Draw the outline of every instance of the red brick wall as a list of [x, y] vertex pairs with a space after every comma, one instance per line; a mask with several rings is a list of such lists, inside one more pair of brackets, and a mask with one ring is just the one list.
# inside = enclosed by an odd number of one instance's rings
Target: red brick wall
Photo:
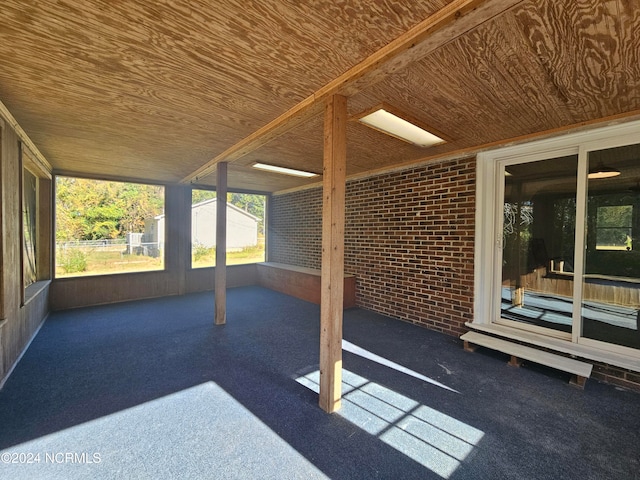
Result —
[[[467, 330], [463, 324], [473, 318], [473, 268], [475, 209], [475, 160], [471, 158], [418, 167], [348, 182], [346, 200], [345, 269], [357, 277], [357, 306], [457, 336]], [[320, 269], [321, 259], [322, 196], [320, 188], [273, 196], [271, 206], [269, 246], [271, 261]], [[592, 378], [640, 391], [640, 374], [594, 362]]]
[[[475, 185], [475, 160], [471, 158], [423, 166], [348, 182], [346, 197], [345, 270], [357, 276], [357, 306], [453, 334], [464, 332], [463, 323], [472, 319], [473, 288], [473, 260]], [[320, 188], [273, 196], [271, 218], [270, 261], [320, 268], [322, 195]]]
[[322, 189], [315, 188], [284, 195], [273, 196], [270, 202], [268, 242], [269, 253], [268, 257], [269, 261], [319, 269], [321, 265], [322, 207]]
[[609, 365], [592, 362], [594, 365], [591, 377], [604, 382], [630, 389], [640, 392], [640, 373]]

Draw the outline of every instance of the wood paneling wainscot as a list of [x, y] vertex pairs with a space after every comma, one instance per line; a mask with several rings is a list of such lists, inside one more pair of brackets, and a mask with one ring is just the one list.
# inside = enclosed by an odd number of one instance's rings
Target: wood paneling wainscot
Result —
[[0, 219], [2, 227], [0, 241], [0, 387], [48, 314], [49, 294], [49, 281], [38, 282], [29, 288], [29, 295], [25, 296], [22, 280], [21, 243], [22, 220], [21, 209], [20, 188], [22, 176], [20, 146], [21, 138], [5, 119], [0, 118]]

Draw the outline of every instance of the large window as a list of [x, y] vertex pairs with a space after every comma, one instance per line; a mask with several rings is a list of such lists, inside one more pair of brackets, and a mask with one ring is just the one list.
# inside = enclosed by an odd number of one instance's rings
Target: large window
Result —
[[95, 180], [72, 177], [58, 176], [56, 180], [56, 261], [55, 270], [57, 278], [84, 275], [98, 275], [138, 271], [159, 270], [164, 269], [164, 235], [165, 227], [164, 204], [164, 187], [160, 186], [135, 183]]
[[633, 246], [632, 235], [633, 237], [633, 222], [634, 205], [600, 206], [596, 206], [596, 250], [625, 250], [630, 251]]
[[[239, 193], [227, 193], [227, 245], [226, 260], [229, 265], [261, 262], [265, 260], [265, 218], [266, 196], [257, 194]], [[191, 219], [191, 240], [192, 268], [210, 267], [215, 266], [216, 246], [216, 209], [217, 201], [215, 191], [193, 189], [192, 194]]]
[[[596, 359], [620, 363], [620, 358], [640, 359], [640, 253], [634, 246], [640, 238], [640, 148], [640, 122], [628, 124], [492, 152], [478, 156], [478, 194], [476, 269], [476, 308], [474, 324], [508, 336], [531, 339], [542, 345], [593, 355]], [[574, 348], [561, 347], [563, 341]], [[640, 366], [640, 362], [633, 360], [631, 364]], [[518, 330], [526, 337], [518, 337]]]

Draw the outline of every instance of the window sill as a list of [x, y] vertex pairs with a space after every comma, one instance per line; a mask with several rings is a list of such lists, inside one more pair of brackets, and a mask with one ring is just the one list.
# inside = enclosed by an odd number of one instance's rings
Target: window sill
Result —
[[623, 368], [636, 372], [640, 372], [640, 350], [637, 356], [631, 356], [615, 353], [589, 346], [577, 344], [569, 341], [554, 338], [534, 333], [526, 332], [507, 326], [492, 324], [480, 324], [472, 322], [468, 322], [464, 324], [470, 329], [490, 333], [502, 337], [526, 343], [559, 352], [594, 361], [601, 362], [606, 364]]
[[71, 281], [88, 279], [103, 278], [115, 277], [123, 275], [140, 275], [160, 273], [165, 273], [169, 272], [166, 268], [162, 268], [162, 269], [130, 271], [126, 271], [109, 273], [91, 273], [79, 275], [59, 276], [55, 277], [55, 282], [67, 281]]
[[51, 280], [41, 280], [43, 281], [38, 281], [25, 288], [24, 304], [27, 305], [32, 299], [36, 297], [50, 285]]

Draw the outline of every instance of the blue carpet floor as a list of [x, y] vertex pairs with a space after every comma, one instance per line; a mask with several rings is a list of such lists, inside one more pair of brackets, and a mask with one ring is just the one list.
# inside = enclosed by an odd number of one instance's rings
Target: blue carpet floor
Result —
[[589, 380], [584, 391], [569, 387], [566, 374], [530, 364], [519, 369], [506, 366], [506, 356], [481, 349], [474, 353], [465, 352], [457, 339], [359, 309], [345, 311], [344, 339], [343, 409], [329, 416], [317, 407], [319, 307], [266, 289], [247, 287], [228, 290], [227, 325], [213, 326], [213, 293], [203, 293], [52, 313], [0, 393], [0, 478], [15, 479], [160, 479], [180, 478], [199, 479], [298, 479], [319, 478], [346, 479], [639, 479], [640, 475], [640, 394]]

